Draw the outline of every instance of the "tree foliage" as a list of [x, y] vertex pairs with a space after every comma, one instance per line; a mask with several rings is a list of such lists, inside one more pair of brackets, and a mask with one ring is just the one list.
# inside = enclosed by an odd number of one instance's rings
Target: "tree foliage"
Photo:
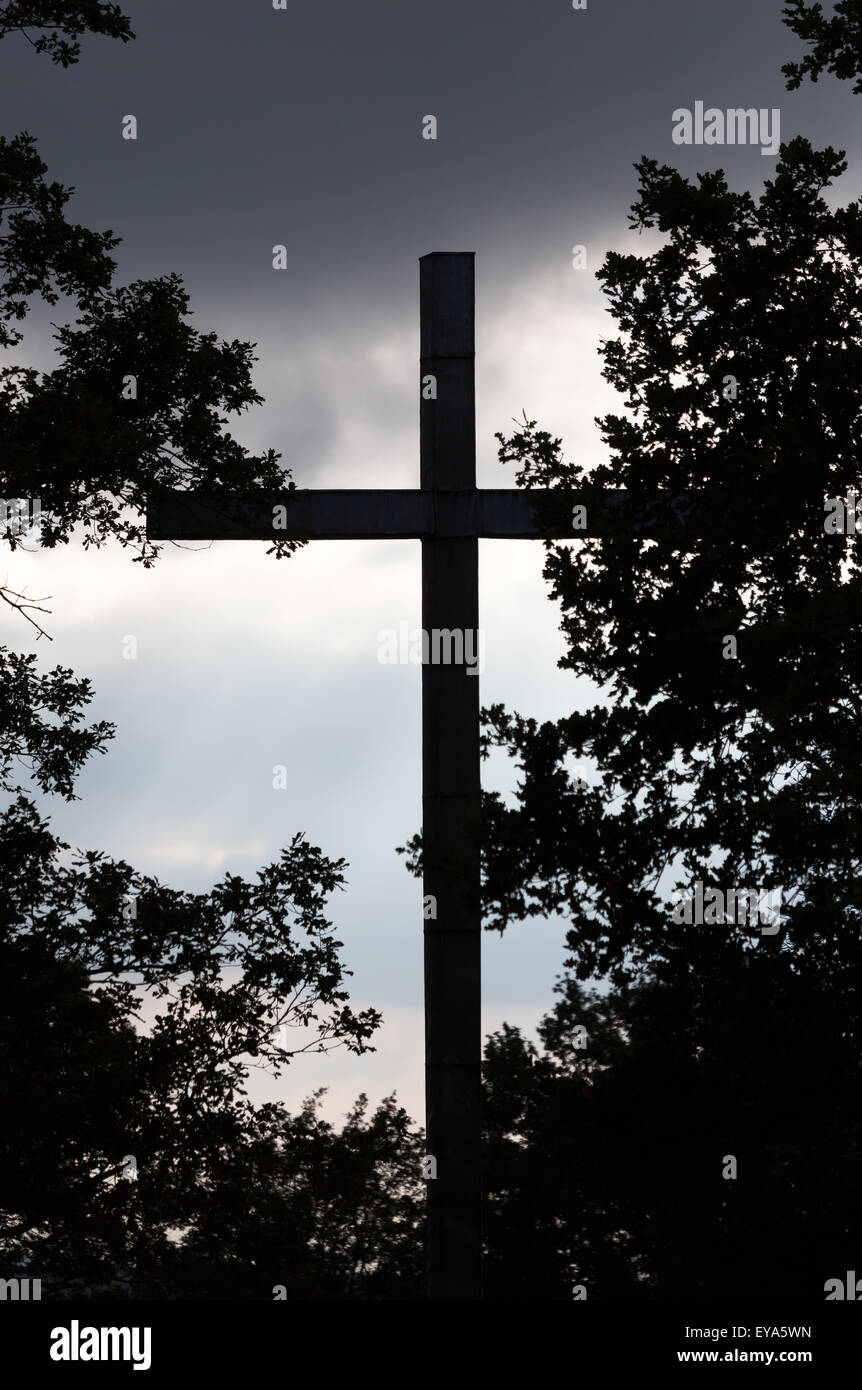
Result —
[[73, 782], [92, 752], [105, 753], [107, 740], [113, 736], [113, 726], [104, 720], [82, 727], [85, 708], [94, 695], [91, 684], [87, 679], [75, 680], [72, 670], [58, 666], [46, 674], [37, 674], [35, 654], [18, 654], [0, 647], [0, 787], [5, 793], [20, 794], [23, 788], [13, 774], [22, 767], [43, 791], [60, 794], [67, 800], [74, 800]]
[[422, 1136], [390, 1096], [370, 1114], [366, 1095], [359, 1095], [338, 1132], [317, 1113], [324, 1093], [322, 1089], [309, 1098], [296, 1116], [288, 1116], [281, 1107], [260, 1107], [245, 1138], [240, 1166], [235, 1155], [226, 1155], [222, 1170], [209, 1175], [192, 1223], [165, 1263], [162, 1278], [177, 1297], [366, 1300], [422, 1298], [424, 1292], [423, 1243], [424, 1196], [421, 1175]]
[[[77, 62], [81, 52], [80, 37], [85, 34], [94, 34], [119, 39], [125, 43], [134, 38], [129, 19], [123, 14], [117, 5], [100, 0], [10, 0], [0, 8], [0, 38], [16, 33], [24, 36], [37, 53], [48, 53], [53, 63], [66, 68]], [[34, 40], [30, 30], [40, 31]]]
[[[782, 148], [776, 172], [759, 199], [730, 191], [721, 170], [690, 183], [675, 171], [644, 158], [632, 224], [665, 232], [666, 244], [649, 256], [610, 254], [600, 273], [622, 336], [603, 344], [604, 374], [622, 393], [627, 411], [597, 421], [613, 457], [590, 474], [562, 460], [560, 444], [528, 422], [501, 443], [501, 460], [517, 463], [519, 484], [579, 489], [592, 506], [601, 488], [626, 488], [634, 513], [661, 495], [694, 499], [683, 524], [664, 514], [652, 534], [547, 546], [545, 573], [560, 608], [567, 649], [560, 665], [595, 682], [601, 698], [592, 708], [543, 725], [496, 707], [485, 713], [485, 746], [506, 746], [525, 773], [513, 803], [486, 797], [486, 898], [495, 927], [536, 912], [565, 911], [572, 923], [568, 938], [581, 979], [608, 972], [615, 978], [676, 948], [667, 892], [698, 880], [736, 886], [783, 885], [787, 912], [781, 932], [756, 946], [837, 968], [857, 968], [859, 943], [856, 730], [862, 699], [859, 677], [860, 570], [856, 535], [826, 534], [824, 503], [859, 488], [862, 203], [832, 210], [822, 195], [845, 168], [842, 156], [799, 139]], [[591, 785], [579, 785], [572, 759], [594, 764]], [[725, 926], [726, 934], [753, 941], [751, 931]], [[728, 377], [739, 386], [735, 401], [724, 394]]]
[[[619, 390], [624, 408], [597, 421], [611, 457], [591, 472], [563, 458], [562, 444], [527, 417], [500, 440], [500, 461], [517, 465], [519, 485], [578, 491], [595, 516], [606, 489], [626, 489], [623, 523], [609, 538], [547, 545], [545, 571], [567, 643], [561, 666], [594, 682], [593, 706], [544, 724], [497, 706], [484, 712], [484, 748], [507, 748], [522, 773], [514, 795], [484, 797], [484, 894], [490, 924], [499, 929], [535, 913], [563, 913], [570, 956], [557, 1007], [541, 1026], [542, 1054], [507, 1027], [486, 1048], [489, 1291], [493, 1297], [570, 1298], [576, 1281], [597, 1298], [770, 1297], [823, 1300], [825, 1282], [853, 1268], [862, 1220], [856, 1181], [860, 1157], [860, 923], [859, 862], [860, 564], [854, 512], [860, 488], [862, 202], [836, 206], [830, 188], [846, 169], [843, 155], [797, 139], [784, 146], [760, 196], [732, 191], [720, 169], [690, 181], [652, 159], [642, 158], [631, 226], [663, 233], [663, 244], [647, 255], [609, 254], [600, 274], [619, 333], [601, 346], [605, 378]], [[781, 886], [784, 894], [779, 931], [741, 920], [674, 921], [669, 894], [698, 882], [729, 888]], [[822, 42], [800, 72], [858, 73], [858, 5], [837, 6], [842, 26], [822, 29], [820, 5], [787, 7]]]
[[787, 78], [787, 90], [797, 90], [807, 76], [815, 83], [823, 72], [827, 71], [840, 79], [856, 78], [853, 92], [862, 94], [862, 0], [838, 0], [831, 18], [824, 17], [822, 3], [809, 3], [805, 0], [788, 0], [783, 11], [785, 24], [811, 48], [801, 62], [788, 62], [781, 70]]
[[[5, 1137], [0, 1154], [0, 1247], [10, 1267], [43, 1269], [58, 1289], [112, 1287], [118, 1267], [139, 1284], [163, 1243], [162, 1260], [170, 1256], [169, 1230], [191, 1221], [206, 1190], [200, 1178], [257, 1131], [256, 1111], [244, 1096], [252, 1065], [277, 1073], [298, 1053], [343, 1046], [362, 1053], [381, 1019], [376, 1009], [352, 1010], [338, 941], [325, 914], [326, 900], [343, 885], [343, 861], [330, 861], [299, 835], [251, 883], [229, 873], [206, 894], [176, 891], [95, 850], [72, 852], [9, 778], [17, 795], [0, 817], [3, 875], [0, 922], [3, 992], [0, 1020]], [[80, 742], [42, 747], [41, 699], [73, 728], [90, 696], [86, 682], [72, 683], [61, 669], [39, 684], [22, 658], [11, 711], [16, 727], [3, 729], [4, 750], [37, 763], [45, 787], [70, 792], [78, 763], [88, 750]], [[116, 1183], [126, 1155], [135, 1157], [141, 1184]], [[105, 733], [96, 725], [81, 735], [85, 743]], [[268, 1123], [290, 1119], [276, 1107]]]
[[[261, 1269], [252, 1252], [267, 1210], [293, 1236], [280, 1268], [294, 1296], [365, 1297], [409, 1274], [415, 1263], [417, 1144], [403, 1113], [387, 1101], [369, 1118], [361, 1101], [339, 1135], [317, 1116], [313, 1103], [292, 1119], [281, 1106], [255, 1107], [245, 1095], [251, 1066], [279, 1072], [298, 1052], [367, 1049], [381, 1015], [350, 1007], [346, 970], [325, 904], [344, 883], [344, 860], [331, 860], [299, 834], [250, 882], [230, 873], [204, 894], [177, 891], [96, 850], [75, 850], [56, 837], [30, 797], [30, 784], [73, 801], [75, 781], [90, 754], [105, 752], [114, 727], [106, 721], [85, 722], [93, 687], [62, 666], [41, 674], [35, 657], [0, 648], [0, 785], [10, 801], [0, 815], [0, 1049], [2, 1053], [4, 1136], [0, 1150], [0, 1246], [4, 1270], [43, 1275], [52, 1294], [206, 1296], [235, 1282], [231, 1296], [262, 1296]], [[75, 325], [55, 325], [59, 365], [46, 373], [6, 362], [0, 369], [0, 497], [39, 499], [41, 544], [49, 548], [83, 535], [84, 547], [116, 540], [149, 566], [159, 551], [146, 537], [141, 512], [163, 487], [260, 500], [294, 488], [273, 450], [254, 458], [226, 432], [227, 418], [261, 401], [252, 384], [253, 344], [192, 330], [188, 296], [175, 273], [119, 286], [113, 232], [92, 232], [65, 217], [72, 190], [51, 181], [27, 132], [0, 140], [0, 348], [21, 347], [22, 325], [36, 298], [52, 306], [67, 298], [78, 308]], [[0, 38], [19, 30], [64, 68], [77, 60], [84, 31], [131, 39], [128, 21], [113, 4], [7, 4], [0, 12]], [[0, 597], [36, 626], [41, 603], [3, 584]], [[203, 1248], [220, 1240], [218, 1263], [200, 1267]], [[10, 526], [3, 538], [13, 555], [27, 541]], [[291, 554], [297, 543], [274, 539], [275, 555]], [[383, 1233], [380, 1216], [389, 1202], [393, 1225]]]
[[589, 1299], [823, 1299], [825, 1281], [854, 1268], [862, 1211], [857, 1179], [862, 1152], [860, 1120], [859, 1013], [853, 984], [795, 970], [789, 957], [760, 956], [712, 937], [632, 986], [607, 993], [588, 992], [569, 974], [558, 986], [559, 1001], [540, 1026], [541, 1051], [508, 1026], [489, 1039], [485, 1051], [487, 1297], [572, 1300], [574, 1284], [582, 1284]]
[[[149, 566], [160, 550], [147, 536], [142, 513], [162, 489], [194, 490], [233, 501], [240, 497], [257, 500], [292, 492], [295, 486], [272, 449], [255, 458], [225, 431], [229, 414], [238, 414], [263, 400], [252, 384], [253, 344], [198, 332], [189, 325], [189, 298], [178, 275], [172, 273], [126, 286], [113, 284], [117, 266], [109, 254], [121, 243], [110, 231], [96, 233], [66, 220], [65, 209], [73, 190], [46, 181], [47, 168], [37, 155], [35, 138], [25, 133], [0, 142], [0, 347], [14, 347], [22, 341], [21, 323], [37, 296], [52, 306], [67, 295], [80, 310], [75, 324], [55, 328], [59, 366], [47, 372], [10, 364], [0, 367], [0, 481], [3, 497], [38, 497], [43, 515], [39, 543], [48, 548], [67, 543], [76, 528], [83, 528], [85, 547], [113, 539], [135, 550], [136, 559]], [[300, 544], [273, 533], [271, 552], [278, 557], [292, 553]], [[24, 542], [10, 530], [6, 540], [13, 551]]]

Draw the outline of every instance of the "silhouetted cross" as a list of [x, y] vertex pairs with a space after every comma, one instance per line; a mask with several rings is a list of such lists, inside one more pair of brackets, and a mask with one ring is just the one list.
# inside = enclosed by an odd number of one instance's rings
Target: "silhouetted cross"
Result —
[[[300, 490], [255, 505], [241, 500], [227, 504], [189, 493], [166, 493], [148, 507], [148, 534], [152, 539], [272, 540], [274, 536], [313, 539], [418, 538], [422, 543], [422, 626], [424, 631], [478, 632], [478, 538], [564, 538], [649, 532], [659, 519], [655, 504], [627, 517], [626, 496], [621, 490], [576, 494], [559, 490], [478, 490], [475, 484], [474, 253], [433, 253], [420, 258], [420, 490]], [[430, 1298], [473, 1299], [481, 1298], [481, 1097], [479, 677], [466, 664], [425, 664], [422, 671], [423, 893], [436, 907], [436, 916], [424, 919], [427, 1148], [436, 1160], [436, 1176], [428, 1181], [428, 1258]]]

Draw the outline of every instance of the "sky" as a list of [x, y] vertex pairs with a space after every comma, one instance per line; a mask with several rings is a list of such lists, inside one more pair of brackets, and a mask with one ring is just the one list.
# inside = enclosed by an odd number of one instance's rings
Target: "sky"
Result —
[[[591, 467], [607, 456], [594, 417], [623, 407], [601, 375], [600, 341], [616, 333], [595, 273], [610, 250], [648, 253], [659, 241], [627, 227], [636, 189], [635, 161], [645, 154], [686, 174], [724, 167], [732, 187], [757, 193], [776, 165], [758, 146], [680, 146], [672, 140], [677, 108], [779, 108], [781, 134], [847, 150], [849, 167], [836, 196], [857, 197], [861, 151], [850, 84], [827, 79], [788, 94], [780, 68], [804, 50], [781, 21], [781, 0], [591, 0], [579, 11], [568, 1], [327, 4], [274, 7], [270, 0], [129, 0], [134, 43], [85, 37], [81, 62], [64, 73], [14, 35], [0, 43], [0, 131], [33, 133], [51, 178], [76, 189], [67, 216], [118, 236], [118, 282], [178, 272], [190, 294], [196, 329], [256, 343], [255, 385], [266, 404], [230, 423], [249, 450], [277, 449], [299, 487], [418, 487], [418, 258], [431, 251], [476, 252], [478, 485], [515, 486], [494, 440], [523, 412], [563, 441], [565, 456]], [[330, 1087], [324, 1110], [336, 1120], [362, 1090], [375, 1102], [393, 1090], [417, 1122], [424, 1118], [421, 889], [394, 850], [421, 826], [420, 669], [377, 662], [379, 630], [420, 624], [420, 542], [319, 542], [278, 563], [255, 541], [167, 547], [151, 572], [114, 547], [85, 552], [81, 546], [2, 557], [11, 587], [49, 596], [51, 643], [36, 639], [15, 614], [0, 614], [0, 640], [93, 680], [93, 716], [117, 723], [107, 757], [90, 759], [75, 805], [48, 802], [54, 830], [73, 844], [101, 849], [178, 888], [203, 892], [227, 871], [251, 877], [301, 830], [329, 856], [349, 861], [347, 889], [330, 902], [356, 1005], [384, 1012], [375, 1055], [298, 1058], [279, 1082], [255, 1079], [251, 1093], [296, 1105], [316, 1086]], [[487, 654], [480, 699], [546, 720], [592, 703], [596, 692], [555, 666], [563, 651], [558, 612], [546, 594], [540, 542], [480, 542], [480, 606]], [[565, 960], [563, 921], [528, 921], [483, 939], [484, 1031], [509, 1021], [533, 1036]], [[14, 359], [46, 370], [54, 361], [50, 323], [58, 308], [35, 311]], [[506, 792], [515, 773], [498, 757], [483, 768], [484, 786]], [[425, 116], [437, 117], [437, 140], [422, 139]], [[287, 246], [286, 270], [274, 270], [272, 248]], [[126, 115], [137, 117], [137, 140], [121, 137]], [[287, 787], [272, 788], [274, 765], [287, 768]], [[586, 247], [586, 267], [573, 268], [573, 246]]]

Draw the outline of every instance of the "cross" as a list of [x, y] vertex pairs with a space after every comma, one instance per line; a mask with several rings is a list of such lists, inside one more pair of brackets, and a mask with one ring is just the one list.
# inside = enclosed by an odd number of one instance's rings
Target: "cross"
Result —
[[[625, 492], [608, 490], [575, 494], [561, 490], [476, 489], [475, 459], [474, 310], [474, 253], [433, 253], [420, 258], [420, 488], [416, 490], [300, 490], [260, 502], [216, 500], [187, 492], [164, 492], [147, 506], [147, 534], [151, 539], [273, 540], [275, 512], [286, 507], [290, 527], [278, 535], [306, 539], [418, 538], [422, 553], [422, 629], [427, 633], [444, 630], [466, 634], [479, 632], [478, 538], [570, 538], [642, 533], [653, 528], [665, 503], [679, 521], [679, 496], [631, 506]], [[428, 1179], [427, 1253], [431, 1299], [480, 1299], [482, 1258], [481, 1181], [480, 805], [479, 676], [467, 665], [428, 662], [422, 668], [423, 895], [437, 910], [424, 922], [427, 1153], [436, 1160], [436, 1176]], [[572, 524], [575, 505], [583, 514]]]

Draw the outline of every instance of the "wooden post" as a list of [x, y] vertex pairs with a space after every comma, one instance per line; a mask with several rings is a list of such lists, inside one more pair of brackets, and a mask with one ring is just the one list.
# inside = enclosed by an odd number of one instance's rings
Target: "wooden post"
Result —
[[[436, 917], [424, 920], [427, 1152], [436, 1159], [436, 1177], [428, 1181], [428, 1235], [429, 1297], [436, 1299], [479, 1299], [481, 1295], [481, 935], [478, 824], [480, 797], [479, 717], [479, 674], [462, 664], [423, 664], [422, 677], [424, 895], [436, 904]], [[473, 253], [434, 253], [420, 259], [420, 455], [422, 492], [431, 493], [475, 489], [474, 262]], [[422, 623], [433, 654], [432, 631], [444, 629], [465, 634], [478, 630], [478, 538], [469, 537], [422, 539]]]

